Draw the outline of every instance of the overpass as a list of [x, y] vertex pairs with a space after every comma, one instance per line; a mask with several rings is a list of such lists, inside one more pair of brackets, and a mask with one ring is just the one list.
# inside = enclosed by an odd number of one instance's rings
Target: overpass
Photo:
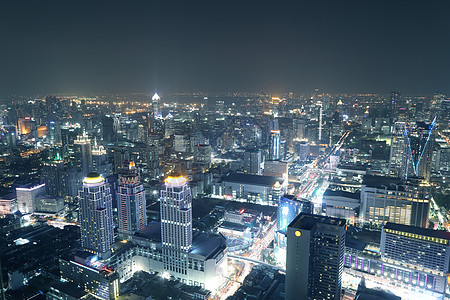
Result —
[[281, 272], [286, 272], [286, 270], [281, 268], [264, 262], [246, 257], [236, 255], [228, 254], [228, 258], [232, 258], [238, 260], [249, 262], [256, 264], [264, 265], [272, 268], [276, 269]]

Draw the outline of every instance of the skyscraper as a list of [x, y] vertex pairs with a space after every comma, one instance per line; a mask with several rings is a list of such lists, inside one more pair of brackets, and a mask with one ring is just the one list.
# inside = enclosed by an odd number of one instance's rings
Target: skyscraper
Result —
[[243, 160], [244, 166], [244, 172], [251, 174], [261, 175], [262, 173], [261, 167], [262, 159], [261, 151], [259, 150], [246, 150], [244, 153], [244, 162]]
[[400, 104], [400, 91], [391, 91], [390, 96], [390, 112], [391, 110], [392, 117], [396, 117]]
[[392, 133], [391, 139], [391, 143], [389, 165], [389, 175], [395, 177], [403, 177], [402, 172], [402, 167], [405, 148], [405, 138], [404, 134], [405, 122], [395, 122]]
[[80, 208], [79, 215], [79, 220], [81, 227], [81, 243], [83, 250], [90, 252], [99, 256], [104, 259], [109, 258], [113, 249], [114, 239], [113, 224], [112, 201], [109, 184], [97, 173], [90, 173], [84, 178], [82, 187], [79, 193], [79, 204]]
[[405, 146], [403, 162], [403, 170], [404, 180], [411, 176], [422, 177], [429, 181], [430, 177], [432, 154], [433, 153], [434, 137], [433, 131], [436, 124], [436, 116], [431, 124], [427, 124], [423, 122], [419, 122], [407, 124], [404, 129], [405, 135]]
[[79, 135], [74, 142], [73, 150], [74, 152], [73, 156], [74, 164], [77, 169], [81, 171], [83, 176], [86, 176], [89, 172], [92, 165], [92, 155], [91, 142], [89, 138], [85, 132], [83, 135]]
[[24, 186], [16, 188], [18, 210], [24, 214], [31, 213], [35, 212], [37, 198], [45, 194], [45, 184], [38, 185], [34, 186], [31, 184], [29, 184]]
[[187, 253], [191, 250], [192, 244], [192, 214], [191, 191], [186, 178], [180, 175], [175, 174], [165, 179], [165, 189], [161, 191], [160, 203], [161, 217], [162, 247], [163, 249], [164, 269], [172, 273], [178, 273], [183, 275], [187, 275], [188, 264]]
[[341, 287], [345, 241], [346, 220], [302, 213], [293, 220], [287, 229], [287, 242], [286, 277], [285, 288], [287, 300], [302, 299], [308, 300], [319, 299], [332, 299], [337, 300], [341, 299]]
[[117, 194], [118, 208], [118, 216], [119, 222], [118, 233], [126, 235], [132, 235], [133, 233], [142, 229], [147, 225], [145, 192], [144, 191], [143, 184], [140, 182], [134, 162], [130, 162], [129, 165], [127, 174], [122, 175], [118, 188]]
[[106, 177], [112, 175], [113, 171], [113, 167], [111, 163], [109, 162], [107, 153], [103, 146], [102, 145], [98, 145], [95, 143], [92, 149], [92, 164], [91, 171], [93, 171], [97, 172], [103, 176], [104, 177]]
[[272, 130], [270, 135], [269, 152], [269, 160], [279, 160], [280, 158], [280, 131], [278, 130]]
[[154, 117], [155, 119], [161, 117], [160, 106], [160, 99], [159, 95], [155, 92], [152, 98], [153, 118]]
[[64, 163], [58, 152], [54, 160], [46, 162], [44, 162], [41, 173], [41, 178], [45, 185], [45, 190], [47, 195], [56, 196], [65, 196], [65, 190], [64, 177], [62, 173], [64, 172]]

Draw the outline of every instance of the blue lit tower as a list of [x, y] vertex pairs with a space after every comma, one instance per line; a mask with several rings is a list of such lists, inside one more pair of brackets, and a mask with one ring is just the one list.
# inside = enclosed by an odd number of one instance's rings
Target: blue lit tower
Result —
[[430, 177], [432, 156], [434, 140], [433, 131], [436, 124], [436, 116], [431, 124], [427, 124], [423, 122], [410, 123], [410, 124], [405, 123], [404, 131], [405, 141], [405, 148], [403, 160], [403, 179], [406, 179], [411, 176], [422, 177], [429, 181]]
[[291, 195], [285, 195], [280, 197], [278, 202], [277, 219], [277, 230], [275, 236], [275, 245], [274, 250], [277, 263], [284, 267], [286, 263], [286, 231], [289, 224], [301, 213], [313, 213], [313, 204], [309, 201], [298, 200], [295, 196]]
[[118, 210], [118, 222], [119, 220], [118, 233], [126, 235], [130, 235], [142, 229], [147, 225], [145, 192], [144, 191], [143, 184], [139, 181], [139, 177], [134, 163], [133, 161], [129, 163], [128, 173], [123, 175], [120, 180], [117, 192]]
[[90, 173], [84, 178], [82, 187], [79, 193], [79, 204], [80, 208], [79, 215], [79, 221], [81, 228], [81, 245], [84, 250], [100, 256], [103, 259], [110, 258], [113, 247], [114, 241], [112, 204], [112, 198], [109, 184], [97, 173]]
[[192, 249], [192, 200], [191, 191], [186, 178], [180, 175], [175, 174], [165, 179], [165, 189], [161, 190], [160, 204], [161, 220], [162, 243], [164, 264], [164, 269], [172, 274], [177, 273], [183, 275], [187, 275], [188, 264], [187, 257], [187, 253]]

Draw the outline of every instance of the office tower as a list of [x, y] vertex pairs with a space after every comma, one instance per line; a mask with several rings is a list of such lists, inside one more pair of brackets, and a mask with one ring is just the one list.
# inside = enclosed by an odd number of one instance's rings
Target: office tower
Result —
[[395, 117], [396, 117], [400, 106], [400, 91], [391, 91], [390, 96], [390, 111], [392, 115], [390, 116]]
[[278, 130], [272, 130], [270, 135], [269, 150], [269, 160], [279, 160], [280, 158], [280, 131]]
[[95, 142], [92, 148], [92, 165], [90, 169], [90, 171], [94, 171], [100, 174], [104, 177], [107, 177], [113, 174], [113, 167], [111, 163], [109, 161], [108, 156], [106, 151], [102, 145], [97, 145]]
[[262, 155], [260, 150], [259, 150], [253, 149], [255, 150], [246, 150], [244, 153], [244, 162], [243, 160], [244, 165], [243, 168], [245, 173], [260, 175], [262, 174], [262, 170], [261, 166], [262, 162]]
[[81, 171], [83, 176], [87, 175], [91, 169], [92, 163], [92, 155], [91, 142], [89, 138], [85, 132], [83, 135], [79, 135], [74, 142], [73, 150], [74, 154], [73, 155], [74, 165], [77, 169]]
[[55, 96], [51, 95], [50, 96], [46, 96], [45, 103], [46, 103], [47, 121], [50, 122], [55, 122], [59, 120], [61, 116], [61, 106], [60, 99]]
[[211, 165], [211, 146], [209, 145], [199, 144], [194, 146], [194, 164], [206, 169], [208, 169]]
[[160, 141], [160, 137], [157, 135], [150, 135], [147, 140], [147, 164], [149, 176], [154, 179], [155, 179], [159, 178], [160, 170], [160, 161], [159, 157]]
[[118, 232], [127, 236], [129, 236], [142, 229], [147, 225], [146, 208], [146, 199], [143, 184], [140, 182], [134, 162], [130, 162], [127, 173], [121, 176], [116, 196], [118, 203], [118, 219], [119, 221]]
[[294, 195], [285, 195], [280, 197], [278, 202], [277, 217], [277, 230], [275, 234], [275, 245], [274, 249], [275, 257], [277, 261], [281, 266], [285, 268], [286, 264], [286, 245], [287, 241], [286, 237], [286, 233], [288, 225], [301, 213], [306, 213], [313, 214], [313, 203], [309, 201], [297, 199]]
[[[109, 300], [117, 299], [119, 296], [119, 276], [117, 272], [107, 265], [99, 261], [97, 257], [85, 252], [79, 252], [71, 259], [59, 258], [59, 266], [61, 274], [61, 279], [64, 281], [73, 283], [89, 293], [89, 295], [96, 299]], [[72, 299], [70, 298], [56, 298], [59, 299]]]
[[364, 176], [361, 188], [361, 199], [360, 218], [363, 222], [383, 224], [385, 222], [391, 222], [400, 224], [424, 227], [428, 227], [428, 217], [431, 197], [430, 192], [430, 186], [422, 182], [416, 182], [412, 180], [404, 182], [398, 178], [378, 176]]
[[55, 159], [51, 161], [43, 163], [41, 174], [41, 180], [45, 183], [45, 187], [46, 195], [55, 196], [65, 196], [65, 188], [63, 172], [64, 172], [64, 163], [58, 152]]
[[322, 138], [322, 121], [323, 113], [322, 102], [318, 102], [320, 103], [319, 106], [320, 106], [319, 111], [319, 130], [318, 141], [320, 142]]
[[434, 135], [433, 131], [436, 124], [436, 116], [431, 124], [427, 124], [423, 122], [419, 122], [408, 124], [404, 127], [405, 137], [405, 146], [403, 162], [403, 168], [404, 180], [411, 176], [422, 177], [429, 181], [431, 170], [431, 164], [434, 145]]
[[299, 139], [303, 139], [305, 138], [305, 134], [306, 120], [303, 118], [301, 117], [297, 119], [294, 119], [294, 125], [296, 125], [296, 127], [294, 128], [296, 132], [296, 138]]
[[285, 284], [286, 300], [292, 300], [303, 299], [307, 300], [320, 299], [327, 299], [341, 300], [341, 283], [343, 270], [346, 223], [345, 219], [340, 219], [302, 213], [290, 223], [287, 229], [286, 283]]
[[31, 133], [31, 121], [30, 117], [25, 117], [23, 118], [19, 118], [18, 123], [18, 128], [19, 134], [24, 135]]
[[17, 202], [18, 210], [23, 214], [34, 213], [36, 206], [36, 200], [41, 196], [45, 195], [45, 184], [37, 185], [28, 184], [24, 186], [16, 188]]
[[175, 134], [174, 137], [173, 145], [173, 149], [178, 152], [186, 152], [187, 148], [187, 136], [184, 134]]
[[159, 95], [155, 92], [152, 98], [152, 102], [153, 116], [155, 119], [161, 117], [160, 106], [160, 99]]
[[392, 132], [391, 141], [390, 153], [389, 166], [389, 175], [395, 177], [404, 177], [402, 173], [405, 147], [405, 122], [395, 122]]
[[287, 162], [277, 161], [265, 161], [263, 175], [266, 176], [272, 176], [287, 179], [288, 177], [288, 171], [289, 165]]
[[187, 253], [191, 250], [192, 244], [192, 214], [191, 191], [186, 178], [180, 175], [175, 174], [165, 179], [165, 189], [161, 190], [160, 204], [161, 218], [161, 223], [162, 243], [164, 263], [164, 269], [172, 273], [175, 272], [183, 275], [187, 275], [188, 264]]
[[112, 202], [109, 183], [105, 182], [104, 178], [97, 173], [90, 173], [83, 181], [82, 187], [79, 193], [79, 219], [81, 230], [81, 245], [84, 250], [92, 253], [106, 259], [110, 257], [114, 242]]
[[114, 120], [112, 117], [108, 116], [102, 116], [102, 137], [104, 141], [109, 142], [114, 142], [116, 137], [114, 127]]

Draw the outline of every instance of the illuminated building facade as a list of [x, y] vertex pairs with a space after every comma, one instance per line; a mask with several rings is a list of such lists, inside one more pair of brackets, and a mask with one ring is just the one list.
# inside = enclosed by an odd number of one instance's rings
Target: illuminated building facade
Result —
[[187, 252], [191, 251], [192, 243], [192, 206], [191, 191], [186, 178], [180, 175], [176, 175], [167, 177], [165, 184], [165, 190], [161, 191], [160, 203], [161, 217], [161, 222], [162, 242], [164, 262], [164, 269], [170, 272], [175, 272], [183, 275], [187, 275]]
[[246, 150], [244, 153], [244, 159], [243, 164], [244, 162], [244, 166], [243, 168], [245, 173], [260, 175], [262, 175], [262, 171], [261, 167], [262, 161], [262, 155], [260, 150]]
[[74, 143], [73, 149], [74, 153], [73, 156], [73, 160], [77, 169], [81, 171], [83, 176], [86, 176], [89, 172], [92, 165], [92, 153], [91, 142], [89, 138], [86, 134], [78, 136]]
[[365, 176], [361, 188], [361, 197], [360, 220], [364, 222], [381, 224], [386, 222], [423, 227], [428, 227], [428, 217], [431, 197], [429, 191], [429, 187], [421, 183], [413, 182], [403, 183], [401, 180], [390, 177], [372, 176]]
[[403, 177], [402, 170], [403, 161], [404, 157], [405, 145], [405, 139], [404, 132], [405, 122], [396, 122], [394, 125], [391, 138], [390, 156], [389, 163], [389, 175], [395, 177]]
[[146, 202], [143, 184], [140, 182], [134, 162], [130, 162], [128, 172], [121, 177], [116, 196], [118, 203], [118, 219], [119, 221], [118, 232], [127, 236], [132, 234], [142, 229], [147, 225], [146, 208]]
[[30, 184], [28, 185], [16, 188], [17, 202], [17, 209], [23, 214], [34, 213], [36, 208], [36, 202], [39, 197], [45, 195], [45, 184], [38, 185], [34, 186]]
[[313, 204], [309, 201], [298, 200], [295, 196], [291, 195], [285, 195], [280, 197], [278, 204], [277, 215], [277, 230], [275, 234], [275, 245], [274, 247], [275, 257], [277, 261], [281, 266], [285, 267], [286, 263], [286, 246], [287, 242], [286, 235], [286, 231], [289, 224], [301, 213], [307, 213], [312, 214], [313, 210]]
[[112, 198], [110, 190], [110, 185], [97, 173], [91, 173], [83, 180], [83, 184], [79, 194], [79, 216], [81, 231], [81, 245], [84, 250], [99, 256], [104, 259], [109, 258], [112, 252], [114, 243], [113, 221], [112, 204]]
[[97, 257], [85, 252], [80, 252], [71, 260], [60, 258], [59, 263], [61, 275], [61, 279], [68, 282], [71, 282], [79, 286], [87, 292], [91, 293], [94, 298], [107, 300], [112, 299], [117, 299], [119, 296], [119, 277], [117, 272], [110, 267], [98, 261]]
[[287, 229], [287, 248], [286, 265], [285, 300], [308, 299], [340, 300], [345, 246], [346, 222], [344, 219], [340, 219], [302, 213], [293, 220]]
[[280, 158], [280, 131], [278, 130], [272, 130], [270, 134], [269, 149], [269, 160], [279, 160]]
[[160, 106], [160, 99], [159, 95], [155, 92], [153, 96], [152, 95], [152, 99], [153, 117], [156, 119], [161, 117]]

